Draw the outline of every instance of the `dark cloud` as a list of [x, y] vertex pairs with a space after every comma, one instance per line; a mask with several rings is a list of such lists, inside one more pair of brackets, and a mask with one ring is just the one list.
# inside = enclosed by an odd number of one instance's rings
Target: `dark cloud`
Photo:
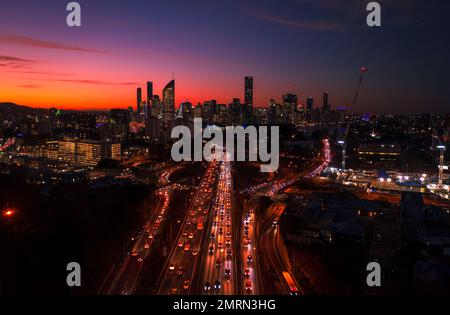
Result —
[[8, 44], [22, 45], [43, 48], [64, 50], [81, 52], [96, 53], [105, 53], [105, 51], [98, 50], [80, 47], [68, 45], [68, 44], [61, 43], [42, 40], [30, 37], [12, 34], [0, 34], [0, 42]]
[[38, 71], [20, 70], [5, 70], [5, 72], [14, 73], [24, 74], [41, 75], [61, 76], [73, 76], [73, 74], [69, 73], [63, 73], [48, 71]]
[[139, 83], [137, 82], [116, 82], [100, 81], [96, 80], [80, 79], [55, 79], [50, 81], [65, 82], [83, 84], [87, 84], [106, 85], [128, 85], [132, 86], [139, 85]]
[[43, 87], [41, 85], [31, 84], [26, 84], [28, 85], [24, 85], [18, 86], [22, 88], [27, 88], [31, 89], [35, 88], [39, 88]]
[[0, 68], [15, 69], [26, 69], [30, 68], [30, 66], [36, 62], [36, 61], [13, 56], [0, 55]]
[[266, 21], [267, 21], [295, 28], [308, 30], [327, 31], [343, 31], [345, 30], [344, 26], [337, 21], [331, 20], [319, 20], [315, 21], [297, 20], [289, 19], [281, 17], [266, 15], [258, 15], [257, 17]]

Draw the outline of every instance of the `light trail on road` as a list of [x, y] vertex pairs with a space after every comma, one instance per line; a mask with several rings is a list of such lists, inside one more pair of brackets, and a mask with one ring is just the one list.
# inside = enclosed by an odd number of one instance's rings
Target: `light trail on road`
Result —
[[220, 168], [219, 181], [215, 199], [212, 207], [213, 213], [208, 225], [209, 234], [205, 243], [205, 251], [203, 254], [203, 294], [220, 294], [229, 295], [236, 294], [236, 259], [234, 251], [235, 246], [234, 231], [234, 222], [232, 204], [232, 185], [231, 164], [225, 157], [225, 161], [221, 163]]

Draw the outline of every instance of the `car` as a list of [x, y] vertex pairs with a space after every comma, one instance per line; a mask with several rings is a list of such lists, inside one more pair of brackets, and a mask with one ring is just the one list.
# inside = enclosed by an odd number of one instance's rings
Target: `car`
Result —
[[251, 280], [247, 280], [245, 284], [245, 289], [247, 292], [251, 292], [252, 290], [252, 285]]
[[184, 273], [184, 268], [181, 266], [180, 266], [177, 271], [177, 275], [178, 277], [182, 277]]
[[231, 246], [231, 242], [228, 238], [226, 241], [226, 246], [229, 247]]
[[194, 257], [195, 256], [198, 254], [198, 250], [195, 250], [195, 249], [191, 251], [191, 253]]
[[186, 237], [188, 234], [188, 232], [184, 231], [182, 234], [182, 236]]
[[226, 238], [231, 238], [231, 233], [229, 232], [226, 233]]
[[172, 262], [169, 266], [169, 270], [174, 270], [175, 268], [175, 266]]
[[209, 291], [211, 289], [211, 285], [209, 281], [207, 281], [206, 283], [205, 281], [204, 289], [205, 291]]
[[244, 277], [248, 279], [250, 276], [250, 270], [249, 269], [245, 269], [244, 273]]
[[212, 233], [211, 232], [210, 237], [213, 241], [215, 239], [215, 235], [216, 234]]
[[170, 293], [170, 295], [177, 295], [179, 293], [179, 289], [177, 288], [171, 288]]
[[190, 220], [187, 220], [186, 223], [188, 226], [191, 224]]
[[192, 233], [189, 233], [188, 237], [189, 239], [193, 239], [194, 237], [194, 233], [190, 232]]
[[220, 250], [222, 253], [223, 249], [223, 243], [221, 242], [220, 241], [217, 245], [217, 246]]
[[231, 259], [232, 255], [232, 253], [231, 249], [227, 249], [226, 256], [227, 259]]
[[139, 257], [137, 261], [139, 262], [143, 262], [143, 258], [141, 257]]
[[210, 246], [209, 249], [209, 255], [213, 255], [214, 251], [214, 250], [213, 246]]
[[133, 250], [131, 255], [135, 257], [136, 256], [138, 255], [138, 252], [135, 250]]
[[147, 249], [150, 247], [149, 243], [145, 243], [144, 248]]
[[186, 252], [190, 250], [190, 244], [189, 243], [185, 243], [183, 249], [185, 250], [183, 251], [187, 251]]
[[214, 284], [214, 288], [217, 290], [219, 290], [221, 288], [221, 284], [220, 280], [217, 279]]
[[222, 265], [220, 260], [217, 260], [216, 263], [216, 268], [219, 269], [220, 269]]
[[184, 243], [181, 239], [178, 243], [178, 247], [183, 247], [184, 245]]
[[189, 289], [190, 285], [190, 280], [185, 280], [183, 284], [183, 289], [187, 289], [185, 290]]
[[152, 235], [151, 233], [148, 237], [149, 239], [153, 239], [154, 237], [153, 233]]
[[223, 229], [221, 226], [219, 229], [219, 234], [223, 234]]
[[231, 276], [231, 270], [230, 268], [226, 268], [224, 274], [225, 278], [228, 282], [232, 280], [230, 280]]

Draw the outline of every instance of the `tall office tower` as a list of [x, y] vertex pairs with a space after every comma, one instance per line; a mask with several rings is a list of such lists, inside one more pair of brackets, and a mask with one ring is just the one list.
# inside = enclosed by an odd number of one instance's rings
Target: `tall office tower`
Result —
[[153, 98], [153, 83], [151, 81], [147, 81], [147, 107], [149, 108], [151, 106], [151, 102]]
[[159, 138], [161, 134], [161, 121], [158, 117], [152, 116], [148, 116], [145, 121], [145, 134], [149, 139], [154, 140]]
[[312, 114], [314, 107], [314, 101], [312, 97], [308, 97], [307, 100], [306, 117], [306, 119], [309, 123], [312, 119]]
[[191, 118], [192, 112], [192, 103], [191, 103], [188, 101], [184, 102], [183, 101], [180, 105], [178, 117], [188, 120]]
[[244, 118], [245, 122], [249, 122], [251, 118], [253, 110], [253, 77], [251, 76], [246, 76], [245, 79], [244, 103], [244, 113], [245, 117]]
[[214, 99], [210, 101], [210, 109], [211, 115], [213, 115], [217, 114], [218, 110], [217, 103], [218, 102]]
[[271, 99], [269, 103], [268, 109], [267, 112], [267, 120], [268, 124], [276, 124], [277, 118], [277, 108], [276, 103], [274, 99]]
[[329, 96], [327, 92], [324, 92], [323, 95], [323, 99], [322, 112], [321, 119], [323, 123], [328, 123], [330, 119], [330, 107], [328, 98]]
[[242, 123], [242, 110], [240, 100], [239, 98], [233, 98], [233, 100], [232, 104], [229, 105], [230, 117], [231, 124], [238, 125]]
[[297, 95], [291, 93], [287, 93], [289, 94], [283, 95], [282, 100], [283, 98], [283, 105], [288, 109], [292, 111], [293, 111], [297, 110], [298, 104], [298, 100]]
[[287, 93], [289, 94], [283, 95], [282, 100], [283, 100], [282, 105], [284, 117], [284, 123], [293, 123], [297, 120], [296, 119], [298, 104], [298, 100], [297, 95], [291, 93]]
[[308, 97], [307, 100], [307, 110], [312, 111], [314, 106], [314, 99], [312, 97]]
[[329, 96], [327, 92], [324, 92], [323, 95], [323, 103], [322, 110], [327, 111], [329, 111], [330, 110], [330, 106], [328, 100]]
[[171, 80], [165, 87], [163, 90], [163, 101], [164, 111], [163, 118], [164, 122], [167, 122], [174, 119], [175, 99], [175, 81]]
[[138, 114], [142, 113], [141, 112], [142, 95], [142, 90], [139, 86], [137, 89], [137, 105], [136, 109]]
[[202, 117], [208, 122], [212, 122], [213, 120], [214, 115], [217, 113], [217, 101], [215, 100], [208, 100], [210, 101], [205, 101], [203, 104], [203, 112]]
[[162, 109], [160, 97], [157, 95], [153, 95], [151, 103], [152, 103], [152, 105], [150, 111], [152, 116], [158, 117], [162, 117]]

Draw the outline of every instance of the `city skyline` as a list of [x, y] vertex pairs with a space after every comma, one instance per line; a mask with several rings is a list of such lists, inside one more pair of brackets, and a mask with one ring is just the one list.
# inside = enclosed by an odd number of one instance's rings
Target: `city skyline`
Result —
[[[187, 100], [194, 104], [212, 99], [227, 105], [235, 98], [244, 99], [244, 77], [250, 75], [254, 77], [253, 107], [267, 107], [272, 97], [280, 103], [282, 95], [290, 92], [297, 95], [300, 104], [304, 104], [311, 95], [319, 105], [324, 91], [329, 92], [332, 109], [351, 104], [361, 65], [367, 66], [369, 71], [355, 111], [373, 113], [415, 113], [428, 112], [447, 113], [450, 99], [445, 74], [449, 66], [445, 57], [450, 45], [439, 35], [447, 29], [444, 19], [435, 18], [446, 11], [423, 7], [423, 0], [383, 4], [383, 26], [378, 30], [369, 29], [365, 24], [366, 8], [358, 1], [351, 1], [339, 7], [326, 1], [305, 1], [288, 1], [282, 5], [262, 0], [257, 4], [246, 1], [232, 1], [204, 5], [204, 0], [187, 4], [179, 2], [173, 4], [137, 1], [123, 9], [117, 1], [80, 2], [82, 9], [82, 28], [74, 29], [65, 26], [65, 3], [50, 1], [27, 2], [28, 11], [23, 11], [21, 1], [7, 4], [0, 14], [2, 22], [0, 61], [1, 80], [0, 101], [36, 107], [84, 110], [135, 107], [136, 102], [135, 93], [137, 87], [146, 90], [146, 81], [152, 81], [154, 94], [161, 95], [162, 88], [174, 77], [177, 83], [175, 107]], [[152, 19], [145, 18], [150, 11]]]

